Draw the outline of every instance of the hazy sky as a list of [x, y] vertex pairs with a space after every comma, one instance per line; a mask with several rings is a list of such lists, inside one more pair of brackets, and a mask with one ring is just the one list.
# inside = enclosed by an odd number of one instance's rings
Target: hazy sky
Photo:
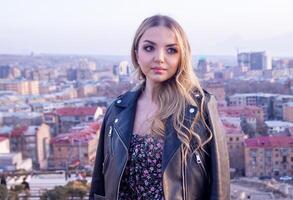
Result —
[[86, 54], [128, 55], [132, 38], [140, 22], [146, 17], [155, 14], [166, 14], [178, 20], [187, 33], [192, 47], [193, 54], [202, 55], [212, 54], [221, 55], [235, 55], [237, 48], [241, 51], [259, 51], [266, 50], [274, 56], [293, 56], [293, 0], [215, 0], [145, 0], [23, 0], [0, 0], [0, 53], [18, 53], [25, 54], [31, 52], [39, 53]]

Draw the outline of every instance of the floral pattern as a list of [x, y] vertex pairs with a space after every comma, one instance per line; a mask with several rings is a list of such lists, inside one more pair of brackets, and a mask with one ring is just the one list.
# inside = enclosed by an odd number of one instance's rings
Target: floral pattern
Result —
[[161, 200], [163, 199], [162, 176], [161, 166], [162, 164], [163, 139], [158, 137], [148, 135], [144, 136], [134, 134], [132, 140], [129, 150], [129, 159], [126, 166], [121, 182], [119, 194], [119, 199], [122, 200], [145, 200], [143, 199]]

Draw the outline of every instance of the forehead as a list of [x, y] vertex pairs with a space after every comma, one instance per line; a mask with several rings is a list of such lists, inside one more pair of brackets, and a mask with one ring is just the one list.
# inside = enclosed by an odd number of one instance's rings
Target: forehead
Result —
[[157, 44], [177, 44], [177, 39], [176, 35], [173, 31], [168, 28], [164, 26], [155, 26], [157, 27], [152, 27], [147, 29], [142, 36], [140, 40], [140, 42], [145, 42], [143, 41], [147, 40], [151, 41]]

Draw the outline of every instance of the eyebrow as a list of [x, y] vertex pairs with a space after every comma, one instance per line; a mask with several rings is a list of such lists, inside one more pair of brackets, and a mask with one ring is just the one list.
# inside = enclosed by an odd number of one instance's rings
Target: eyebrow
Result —
[[[153, 45], [156, 45], [156, 43], [152, 41], [148, 40], [144, 40], [143, 42], [149, 43]], [[168, 47], [173, 46], [178, 46], [178, 44], [176, 43], [172, 44], [165, 45]]]

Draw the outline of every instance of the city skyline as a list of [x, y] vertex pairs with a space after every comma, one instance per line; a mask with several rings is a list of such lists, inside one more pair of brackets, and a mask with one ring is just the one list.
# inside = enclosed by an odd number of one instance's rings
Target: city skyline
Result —
[[29, 54], [29, 52], [51, 54], [84, 54], [107, 55], [129, 55], [131, 42], [137, 27], [145, 17], [158, 13], [169, 15], [178, 20], [187, 33], [194, 55], [235, 55], [238, 51], [265, 51], [274, 56], [293, 56], [293, 27], [289, 25], [293, 20], [293, 14], [289, 11], [293, 4], [290, 0], [275, 1], [271, 0], [247, 1], [237, 1], [225, 0], [220, 2], [206, 1], [172, 1], [142, 1], [126, 0], [116, 2], [112, 0], [99, 2], [91, 0], [85, 2], [79, 0], [71, 1], [65, 0], [61, 2], [55, 0], [47, 2], [40, 2], [35, 0], [21, 1], [14, 0], [0, 3], [0, 23], [1, 27], [0, 38], [0, 54]]

